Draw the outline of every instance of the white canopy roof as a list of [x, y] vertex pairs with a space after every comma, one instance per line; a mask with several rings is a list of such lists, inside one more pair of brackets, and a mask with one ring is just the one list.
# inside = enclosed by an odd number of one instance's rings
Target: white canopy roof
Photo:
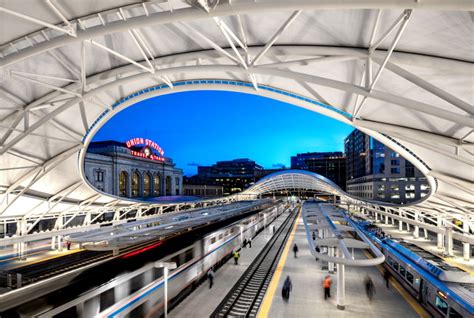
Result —
[[[58, 0], [37, 1], [19, 0], [2, 0], [0, 8], [0, 148], [0, 216], [39, 215], [111, 205], [119, 206], [133, 203], [98, 192], [86, 183], [82, 169], [85, 150], [95, 132], [117, 112], [141, 100], [159, 95], [191, 90], [227, 90], [259, 95], [283, 101], [332, 117], [366, 132], [400, 153], [426, 174], [432, 187], [431, 196], [417, 207], [461, 217], [473, 214], [473, 73], [472, 0], [381, 1], [314, 1], [310, 0], [274, 1], [221, 0], [219, 5], [209, 12], [189, 5], [186, 1]], [[293, 123], [274, 129], [289, 129]]]

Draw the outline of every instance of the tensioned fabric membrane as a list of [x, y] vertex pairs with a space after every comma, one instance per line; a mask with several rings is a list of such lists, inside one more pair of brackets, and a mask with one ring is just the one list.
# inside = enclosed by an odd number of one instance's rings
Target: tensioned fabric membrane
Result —
[[[331, 1], [296, 0], [278, 1], [222, 0], [216, 5], [203, 5], [206, 1], [45, 0], [2, 0], [0, 8], [0, 217], [25, 216], [45, 217], [49, 214], [89, 210], [109, 206], [124, 206], [137, 203], [100, 193], [89, 185], [82, 174], [83, 161], [87, 146], [96, 131], [115, 114], [141, 100], [160, 95], [192, 90], [227, 90], [259, 95], [282, 101], [326, 115], [368, 133], [404, 156], [425, 173], [431, 186], [431, 194], [415, 207], [427, 214], [446, 214], [465, 220], [472, 216], [473, 210], [473, 54], [474, 45], [472, 13], [473, 3], [468, 0]], [[289, 129], [297, 123], [288, 122], [287, 126], [273, 129]]]

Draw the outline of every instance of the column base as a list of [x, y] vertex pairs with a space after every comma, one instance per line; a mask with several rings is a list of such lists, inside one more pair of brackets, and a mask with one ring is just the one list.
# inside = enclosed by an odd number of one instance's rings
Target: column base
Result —
[[341, 305], [337, 304], [337, 309], [341, 310], [345, 310], [345, 305]]

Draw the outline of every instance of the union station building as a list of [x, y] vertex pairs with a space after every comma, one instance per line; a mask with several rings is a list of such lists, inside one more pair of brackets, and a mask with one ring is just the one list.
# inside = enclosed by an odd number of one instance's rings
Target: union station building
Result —
[[98, 190], [121, 197], [138, 198], [178, 195], [182, 195], [182, 185], [183, 173], [182, 169], [176, 168], [171, 158], [164, 157], [162, 149], [155, 143], [148, 139], [140, 138], [136, 138], [124, 143], [116, 141], [108, 141], [94, 142], [90, 143], [85, 160], [84, 172], [88, 182]]

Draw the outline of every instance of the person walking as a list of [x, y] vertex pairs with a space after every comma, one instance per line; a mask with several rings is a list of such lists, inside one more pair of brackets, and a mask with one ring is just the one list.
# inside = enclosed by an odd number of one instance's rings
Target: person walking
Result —
[[369, 301], [372, 301], [373, 296], [375, 293], [375, 288], [373, 282], [370, 277], [369, 275], [366, 275], [364, 282], [366, 293], [369, 299]]
[[252, 248], [252, 239], [253, 238], [249, 237], [248, 242], [249, 248]]
[[240, 255], [238, 251], [236, 249], [233, 254], [233, 258], [234, 258], [235, 265], [238, 265], [238, 261], [240, 257]]
[[246, 248], [248, 242], [247, 239], [244, 239], [243, 242], [243, 248]]
[[389, 271], [386, 268], [383, 275], [387, 289], [391, 289], [389, 287], [389, 280], [391, 275]]
[[[316, 246], [315, 249], [316, 252], [319, 253], [321, 252], [319, 246]], [[317, 262], [319, 260], [317, 256], [316, 259]]]
[[282, 289], [282, 297], [285, 302], [288, 302], [290, 295], [291, 290], [292, 292], [292, 283], [290, 278], [289, 275], [288, 275], [284, 282]]
[[69, 241], [68, 240], [66, 244], [67, 250], [70, 250], [71, 246], [71, 242]]
[[331, 279], [329, 275], [326, 275], [323, 281], [324, 297], [325, 301], [326, 299], [331, 297], [330, 292], [331, 285], [332, 283]]
[[211, 289], [212, 288], [215, 275], [215, 274], [212, 267], [211, 267], [208, 272], [207, 275], [209, 282], [209, 289]]
[[295, 243], [293, 247], [294, 257], [295, 258], [297, 258], [298, 247], [296, 243]]

